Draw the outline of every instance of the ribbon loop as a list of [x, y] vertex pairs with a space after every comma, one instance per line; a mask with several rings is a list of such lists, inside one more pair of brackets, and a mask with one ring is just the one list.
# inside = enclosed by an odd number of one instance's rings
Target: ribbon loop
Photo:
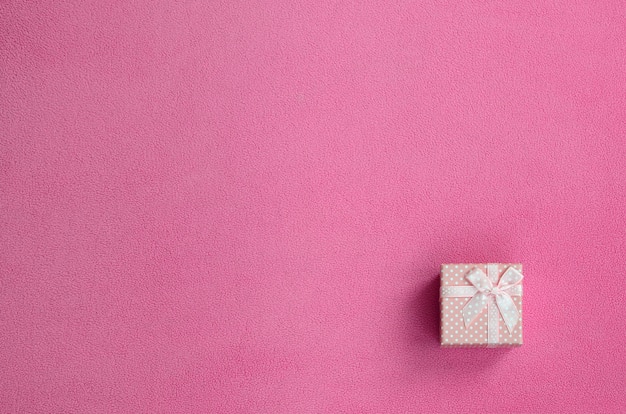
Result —
[[483, 271], [477, 268], [475, 268], [466, 275], [466, 279], [481, 292], [484, 292], [493, 288], [493, 285], [491, 281]]
[[517, 270], [511, 267], [508, 267], [500, 279], [498, 285], [501, 290], [506, 290], [514, 286], [519, 284], [523, 278], [523, 275]]

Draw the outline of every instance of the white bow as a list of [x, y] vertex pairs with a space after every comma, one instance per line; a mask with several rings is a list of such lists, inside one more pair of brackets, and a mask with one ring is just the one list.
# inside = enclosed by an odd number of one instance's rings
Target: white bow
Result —
[[466, 279], [476, 288], [476, 292], [463, 309], [463, 316], [466, 327], [470, 325], [488, 304], [489, 297], [493, 296], [509, 332], [512, 332], [519, 320], [519, 313], [509, 293], [517, 293], [517, 289], [523, 277], [521, 273], [510, 266], [501, 277], [497, 286], [493, 286], [492, 282], [482, 270], [475, 268], [467, 274]]

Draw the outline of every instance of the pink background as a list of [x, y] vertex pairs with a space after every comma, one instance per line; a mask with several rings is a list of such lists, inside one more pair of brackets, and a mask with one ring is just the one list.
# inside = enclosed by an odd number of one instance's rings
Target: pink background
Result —
[[[216, 413], [625, 412], [626, 250], [626, 6], [621, 1], [380, 2], [208, 1], [158, 2], [146, 1], [2, 2], [0, 6], [0, 186], [0, 411], [8, 413], [148, 413], [205, 412]], [[441, 350], [438, 343], [438, 269], [442, 262], [521, 261], [525, 271], [525, 346], [511, 350]]]

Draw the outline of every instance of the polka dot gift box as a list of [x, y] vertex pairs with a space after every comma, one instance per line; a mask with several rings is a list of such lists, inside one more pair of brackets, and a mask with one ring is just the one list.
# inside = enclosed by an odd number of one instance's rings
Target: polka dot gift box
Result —
[[522, 345], [522, 264], [500, 264], [490, 263], [488, 264], [443, 264], [441, 268], [441, 285], [440, 294], [441, 316], [441, 346], [446, 347], [502, 347]]

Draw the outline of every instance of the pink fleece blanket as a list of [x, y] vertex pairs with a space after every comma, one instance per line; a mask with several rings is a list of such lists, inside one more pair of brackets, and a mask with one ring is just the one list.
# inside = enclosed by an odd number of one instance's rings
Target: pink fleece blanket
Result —
[[[626, 225], [626, 11], [621, 1], [422, 1], [134, 1], [2, 1], [0, 12], [0, 413], [626, 413]], [[438, 268], [444, 262], [520, 262], [524, 264], [524, 347], [511, 350], [441, 350], [438, 343]]]

